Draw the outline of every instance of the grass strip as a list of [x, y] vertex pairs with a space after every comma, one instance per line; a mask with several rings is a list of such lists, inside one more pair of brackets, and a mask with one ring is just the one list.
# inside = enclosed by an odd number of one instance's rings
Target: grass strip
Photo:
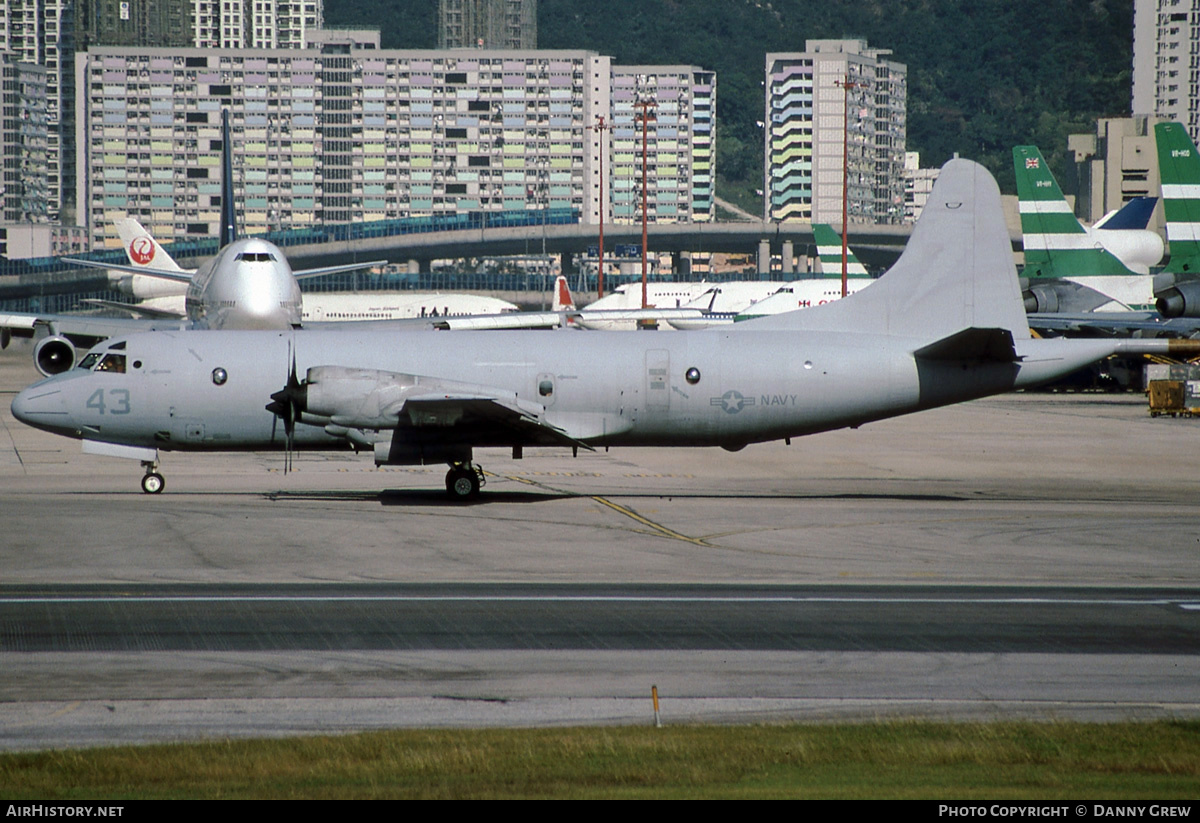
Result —
[[141, 746], [0, 755], [0, 799], [87, 800], [218, 798], [329, 799], [388, 798], [864, 798], [1073, 800], [1078, 799], [1193, 799], [1200, 796], [1200, 721], [1100, 724], [1062, 723], [941, 723], [896, 721], [871, 724], [561, 728], [547, 729], [406, 730], [333, 736]]

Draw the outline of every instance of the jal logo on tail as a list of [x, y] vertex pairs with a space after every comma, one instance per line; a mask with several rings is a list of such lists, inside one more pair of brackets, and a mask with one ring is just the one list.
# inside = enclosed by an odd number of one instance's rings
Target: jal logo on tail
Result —
[[129, 252], [130, 259], [136, 264], [141, 265], [145, 265], [151, 262], [155, 253], [153, 240], [146, 236], [142, 236], [135, 239], [130, 243]]

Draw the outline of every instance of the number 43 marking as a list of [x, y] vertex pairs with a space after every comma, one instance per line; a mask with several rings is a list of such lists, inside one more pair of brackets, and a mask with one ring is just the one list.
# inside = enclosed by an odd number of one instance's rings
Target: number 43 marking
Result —
[[130, 413], [131, 409], [130, 400], [130, 391], [123, 389], [108, 389], [109, 403], [105, 401], [104, 390], [98, 389], [89, 397], [85, 407], [97, 410], [99, 414], [112, 414], [117, 415]]

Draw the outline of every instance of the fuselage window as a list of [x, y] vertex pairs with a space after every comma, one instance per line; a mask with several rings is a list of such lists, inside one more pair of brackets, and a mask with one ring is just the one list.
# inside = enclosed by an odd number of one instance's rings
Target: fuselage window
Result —
[[101, 354], [92, 352], [86, 355], [80, 363], [77, 368], [90, 371], [97, 361], [101, 356]]
[[94, 371], [101, 372], [125, 373], [126, 369], [126, 356], [122, 354], [114, 354], [110, 353], [105, 355]]

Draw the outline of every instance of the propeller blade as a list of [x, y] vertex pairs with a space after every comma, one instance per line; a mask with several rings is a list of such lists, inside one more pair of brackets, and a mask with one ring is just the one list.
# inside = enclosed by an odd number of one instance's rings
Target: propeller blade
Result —
[[294, 446], [295, 425], [301, 412], [306, 407], [307, 389], [298, 379], [295, 353], [289, 342], [290, 368], [286, 383], [284, 388], [271, 394], [271, 402], [264, 408], [283, 421], [285, 437], [285, 475], [290, 471]]

